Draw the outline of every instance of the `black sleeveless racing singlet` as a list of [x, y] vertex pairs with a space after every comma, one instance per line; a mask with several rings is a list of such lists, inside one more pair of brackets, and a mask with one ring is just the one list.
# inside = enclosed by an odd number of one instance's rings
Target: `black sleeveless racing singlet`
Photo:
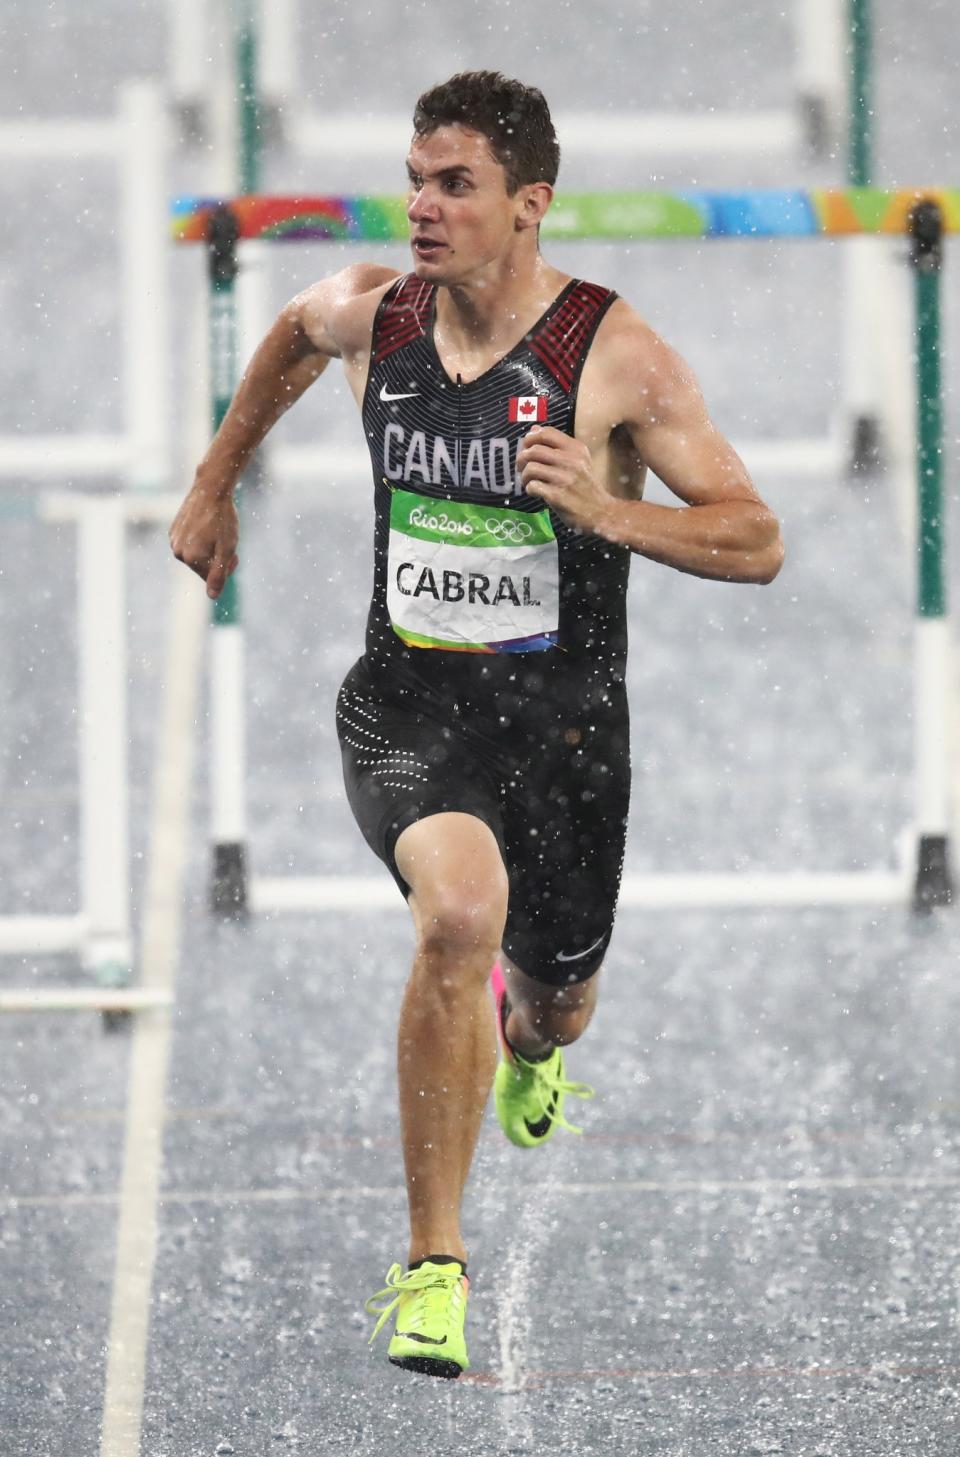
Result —
[[516, 453], [532, 422], [550, 425], [573, 435], [579, 379], [593, 336], [616, 294], [580, 279], [570, 281], [527, 337], [476, 380], [462, 384], [446, 375], [433, 342], [437, 287], [407, 274], [387, 291], [376, 312], [362, 418], [371, 455], [375, 487], [375, 572], [363, 662], [376, 688], [442, 714], [453, 706], [496, 731], [522, 717], [535, 699], [545, 708], [574, 698], [580, 711], [621, 696], [627, 645], [625, 600], [630, 551], [569, 527], [538, 498], [524, 493], [516, 467]]

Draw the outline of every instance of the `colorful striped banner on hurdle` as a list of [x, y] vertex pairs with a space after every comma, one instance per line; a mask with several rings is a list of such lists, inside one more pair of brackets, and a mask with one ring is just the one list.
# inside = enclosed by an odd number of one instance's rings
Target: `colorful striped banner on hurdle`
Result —
[[[923, 199], [939, 203], [945, 231], [960, 232], [960, 189], [930, 187], [888, 191], [876, 188], [759, 190], [728, 192], [690, 190], [559, 194], [543, 224], [544, 234], [556, 239], [710, 238], [733, 237], [773, 238], [907, 233], [910, 210]], [[230, 201], [243, 238], [288, 241], [406, 241], [409, 230], [404, 196], [371, 197], [241, 197]], [[204, 242], [216, 199], [184, 196], [173, 201], [171, 235], [178, 242]]]

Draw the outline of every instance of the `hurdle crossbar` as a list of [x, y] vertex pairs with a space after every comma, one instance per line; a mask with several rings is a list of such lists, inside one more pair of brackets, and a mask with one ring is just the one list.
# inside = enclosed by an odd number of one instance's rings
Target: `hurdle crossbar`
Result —
[[[622, 909], [663, 910], [681, 908], [809, 908], [858, 905], [888, 906], [906, 903], [911, 893], [911, 869], [906, 866], [896, 871], [764, 873], [749, 870], [733, 873], [668, 873], [628, 874], [623, 877], [618, 903]], [[389, 877], [331, 875], [322, 877], [252, 877], [249, 890], [249, 908], [255, 913], [315, 913], [405, 910], [406, 903]]]
[[66, 986], [60, 987], [32, 988], [13, 988], [0, 990], [0, 1013], [83, 1011], [97, 1011], [109, 1013], [128, 1013], [164, 1009], [173, 1005], [172, 993], [143, 988], [113, 988], [107, 987], [81, 988]]
[[[751, 156], [798, 155], [817, 135], [801, 107], [738, 112], [719, 110], [557, 112], [553, 120], [564, 158], [617, 158], [683, 156], [696, 152], [699, 158], [729, 159], [730, 155]], [[409, 114], [345, 113], [321, 114], [295, 108], [287, 129], [294, 149], [307, 155], [348, 156], [359, 161], [403, 157], [410, 143], [411, 125]]]
[[[602, 194], [560, 194], [543, 227], [550, 237], [572, 239], [778, 239], [829, 236], [910, 236], [915, 288], [917, 410], [915, 463], [917, 551], [917, 613], [915, 694], [917, 809], [908, 870], [771, 877], [758, 872], [735, 880], [729, 877], [674, 876], [680, 899], [670, 899], [669, 877], [640, 878], [624, 885], [627, 904], [878, 904], [912, 899], [918, 911], [949, 903], [953, 893], [949, 848], [948, 637], [944, 571], [939, 285], [944, 233], [960, 231], [960, 188], [899, 189], [849, 188], [722, 193], [696, 190]], [[235, 251], [242, 238], [263, 241], [406, 240], [409, 232], [403, 197], [247, 197], [227, 202], [190, 197], [173, 201], [170, 232], [177, 242], [206, 242], [211, 262], [211, 307], [215, 319], [224, 306], [217, 269], [235, 268]], [[225, 722], [236, 716], [230, 755], [233, 802], [219, 808], [214, 794], [214, 824], [225, 807], [234, 833], [229, 852], [240, 873], [228, 898], [234, 903], [293, 910], [331, 904], [329, 878], [313, 887], [301, 879], [285, 891], [276, 879], [247, 886], [244, 819], [240, 819], [235, 787], [243, 782], [241, 693], [242, 653], [232, 679], [219, 687]], [[223, 417], [223, 360], [216, 357], [225, 333], [222, 322], [213, 334], [213, 377], [221, 379], [213, 423]], [[234, 260], [217, 264], [218, 241], [229, 235]], [[235, 624], [233, 598], [220, 619]], [[342, 886], [331, 890], [335, 897], [351, 894]], [[214, 845], [214, 883], [216, 887], [218, 846]]]

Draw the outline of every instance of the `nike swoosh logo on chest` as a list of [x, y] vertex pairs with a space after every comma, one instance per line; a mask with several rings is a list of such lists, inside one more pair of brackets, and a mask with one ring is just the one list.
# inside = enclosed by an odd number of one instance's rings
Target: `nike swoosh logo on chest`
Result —
[[379, 395], [379, 399], [383, 402], [389, 402], [416, 397], [421, 393], [417, 391], [406, 393], [392, 393], [388, 391], [385, 385], [382, 385]]

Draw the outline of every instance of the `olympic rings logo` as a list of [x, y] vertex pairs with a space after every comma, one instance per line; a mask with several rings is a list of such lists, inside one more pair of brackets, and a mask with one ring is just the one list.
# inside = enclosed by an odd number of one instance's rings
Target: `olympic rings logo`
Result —
[[485, 531], [495, 539], [506, 544], [519, 545], [528, 540], [533, 534], [533, 528], [528, 522], [516, 520], [502, 519], [488, 519], [484, 524]]

